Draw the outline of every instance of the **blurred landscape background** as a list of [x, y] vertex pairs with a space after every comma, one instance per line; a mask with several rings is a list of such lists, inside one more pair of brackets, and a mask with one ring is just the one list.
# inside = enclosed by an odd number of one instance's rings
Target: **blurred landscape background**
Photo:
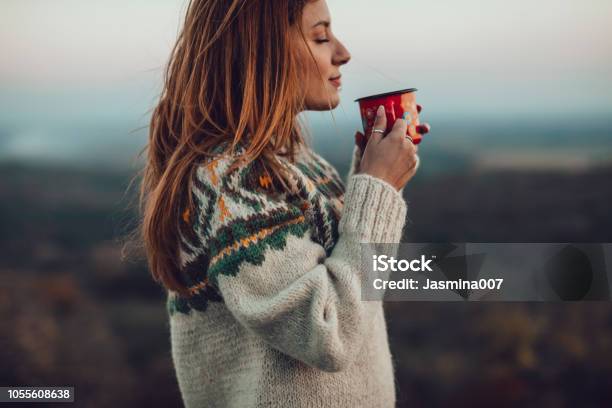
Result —
[[[162, 71], [186, 6], [184, 0], [80, 1], [4, 0], [0, 6], [0, 341], [0, 386], [76, 386], [77, 406], [126, 406], [177, 407], [182, 405], [172, 367], [164, 292], [151, 279], [143, 262], [121, 262], [119, 240], [135, 225], [134, 189], [127, 186], [143, 163], [135, 157], [146, 145], [149, 114], [160, 91]], [[343, 103], [331, 113], [306, 113], [303, 118], [310, 125], [314, 148], [346, 175], [355, 132], [361, 125], [355, 99], [364, 95], [416, 86], [424, 120], [433, 126], [420, 147], [421, 169], [404, 191], [409, 208], [404, 240], [416, 242], [612, 242], [612, 28], [612, 3], [606, 0], [525, 1], [438, 0], [422, 3], [389, 0], [376, 5], [362, 0], [328, 0], [334, 32], [354, 55], [343, 69]], [[390, 302], [385, 304], [398, 379], [398, 406], [606, 406], [612, 399], [612, 312], [609, 302], [561, 303], [442, 303]]]

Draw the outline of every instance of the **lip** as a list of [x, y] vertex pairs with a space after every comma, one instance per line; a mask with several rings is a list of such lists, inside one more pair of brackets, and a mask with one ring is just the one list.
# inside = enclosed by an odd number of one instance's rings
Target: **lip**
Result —
[[342, 87], [341, 86], [341, 75], [338, 76], [333, 78], [330, 78], [329, 81], [332, 82], [332, 84], [338, 88]]

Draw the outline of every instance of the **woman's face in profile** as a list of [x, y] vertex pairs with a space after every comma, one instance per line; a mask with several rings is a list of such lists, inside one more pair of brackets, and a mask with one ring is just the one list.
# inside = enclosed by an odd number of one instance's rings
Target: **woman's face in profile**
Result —
[[309, 54], [307, 50], [303, 49], [304, 68], [306, 69], [305, 77], [302, 82], [306, 96], [306, 110], [312, 110], [319, 111], [337, 107], [340, 101], [340, 66], [346, 64], [351, 58], [350, 54], [344, 46], [333, 34], [331, 28], [331, 16], [325, 0], [308, 1], [305, 6], [302, 17], [302, 21], [305, 38], [312, 55]]

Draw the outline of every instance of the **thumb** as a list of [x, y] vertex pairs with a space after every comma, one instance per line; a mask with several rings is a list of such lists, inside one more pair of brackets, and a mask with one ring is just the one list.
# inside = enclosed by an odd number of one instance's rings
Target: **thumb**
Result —
[[384, 106], [380, 105], [376, 113], [376, 117], [369, 140], [371, 140], [377, 143], [382, 139], [384, 134], [380, 132], [374, 132], [374, 130], [382, 130], [386, 134], [387, 120]]

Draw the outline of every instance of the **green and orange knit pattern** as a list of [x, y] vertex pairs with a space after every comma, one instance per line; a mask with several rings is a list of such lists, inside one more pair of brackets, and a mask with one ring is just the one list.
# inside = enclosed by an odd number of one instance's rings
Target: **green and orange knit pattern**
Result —
[[[292, 171], [295, 195], [282, 195], [273, 202], [269, 201], [271, 191], [275, 187], [259, 161], [255, 161], [224, 178], [220, 177], [232, 161], [228, 159], [215, 160], [197, 169], [191, 192], [200, 211], [198, 217], [193, 217], [186, 210], [179, 222], [181, 230], [181, 266], [190, 288], [191, 298], [185, 299], [178, 296], [170, 296], [167, 305], [169, 313], [181, 312], [188, 313], [190, 309], [205, 311], [208, 301], [222, 301], [222, 297], [217, 288], [217, 274], [235, 275], [243, 261], [261, 265], [266, 248], [283, 249], [287, 233], [302, 237], [312, 225], [311, 238], [326, 249], [326, 254], [330, 253], [338, 237], [338, 223], [343, 202], [344, 185], [336, 170], [312, 150], [307, 150], [298, 157], [303, 160], [305, 154], [311, 154], [308, 161], [299, 161], [293, 164], [286, 162]], [[249, 213], [233, 214], [228, 208], [248, 209]], [[267, 200], [254, 196], [253, 192], [264, 195]], [[239, 145], [236, 155], [245, 149]]]

